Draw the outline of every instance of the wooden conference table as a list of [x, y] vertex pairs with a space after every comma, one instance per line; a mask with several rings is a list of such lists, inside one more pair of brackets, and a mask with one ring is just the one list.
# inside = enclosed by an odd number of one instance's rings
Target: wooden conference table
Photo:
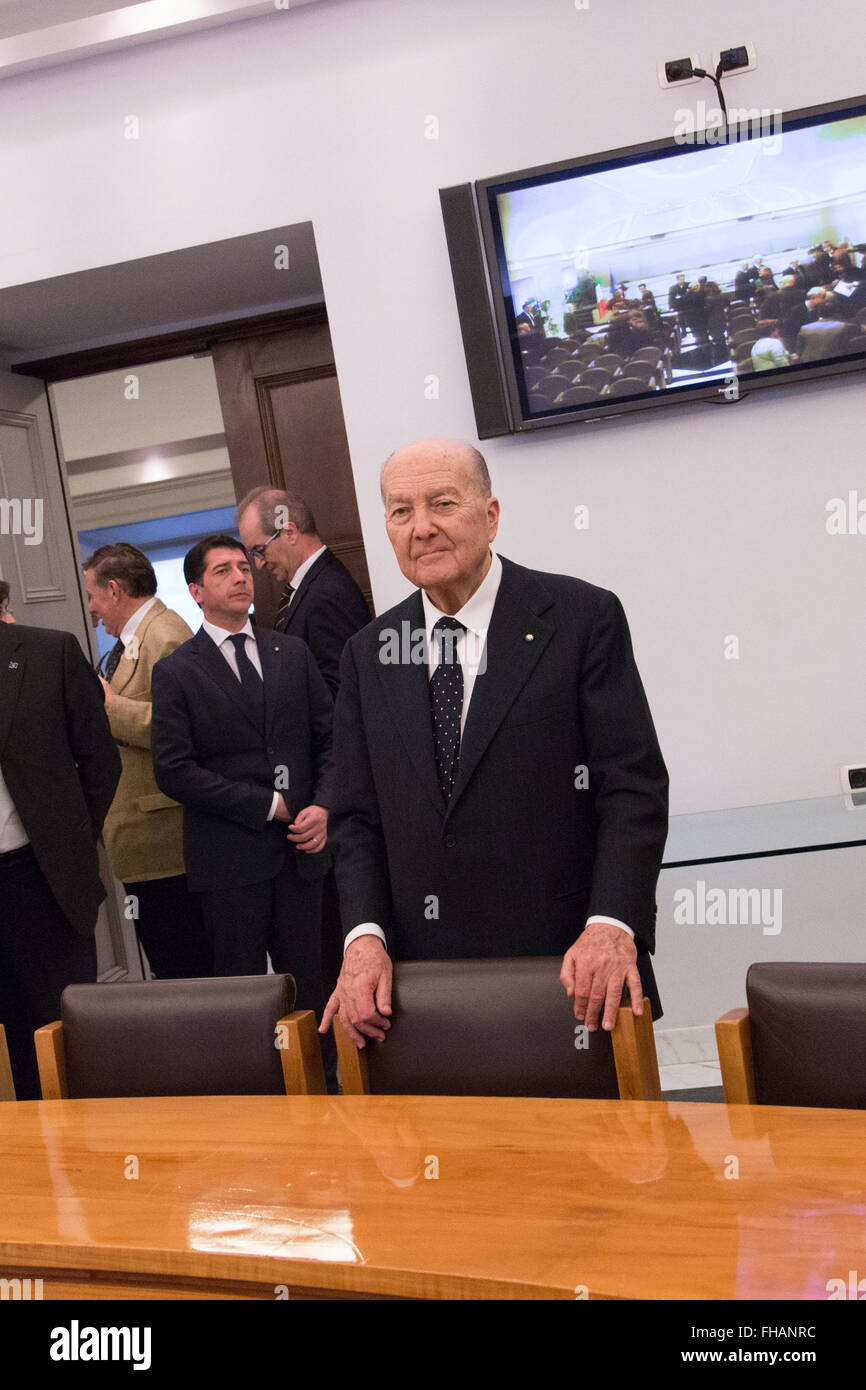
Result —
[[828, 1281], [866, 1273], [866, 1112], [681, 1103], [412, 1097], [266, 1097], [25, 1102], [0, 1104], [0, 1278], [43, 1278], [43, 1298], [172, 1298], [387, 1297], [483, 1299], [827, 1299]]

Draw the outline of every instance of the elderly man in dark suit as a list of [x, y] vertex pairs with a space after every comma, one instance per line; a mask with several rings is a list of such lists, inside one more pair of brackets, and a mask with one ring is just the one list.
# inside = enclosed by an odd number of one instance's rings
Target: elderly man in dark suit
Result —
[[6, 1029], [18, 1099], [39, 1099], [40, 1094], [32, 1031], [59, 1017], [60, 995], [67, 984], [93, 982], [96, 978], [95, 929], [99, 905], [106, 896], [99, 872], [97, 842], [121, 773], [121, 763], [106, 716], [101, 685], [72, 634], [3, 622], [0, 626], [0, 1020]]
[[346, 640], [370, 621], [370, 612], [362, 591], [346, 567], [320, 539], [312, 513], [305, 501], [296, 494], [262, 486], [249, 493], [238, 506], [238, 527], [243, 541], [254, 562], [285, 587], [275, 628], [308, 643], [326, 683], [335, 698], [339, 683], [339, 663]]
[[188, 885], [201, 898], [203, 919], [214, 954], [215, 975], [265, 973], [267, 952], [276, 971], [295, 975], [298, 1007], [321, 1010], [320, 951], [321, 880], [332, 859], [327, 844], [327, 822], [332, 793], [331, 726], [332, 702], [307, 645], [297, 639], [250, 625], [249, 610], [253, 592], [251, 567], [244, 548], [231, 536], [213, 535], [199, 542], [185, 557], [184, 571], [192, 596], [203, 610], [204, 624], [192, 639], [155, 664], [152, 674], [152, 750], [156, 782], [163, 792], [184, 806], [184, 850]]
[[490, 552], [500, 513], [479, 451], [449, 440], [421, 440], [388, 459], [382, 477], [387, 530], [401, 568], [417, 591], [349, 641], [344, 652], [335, 718], [336, 795], [331, 818], [346, 939], [343, 971], [325, 1010], [322, 1031], [336, 1012], [357, 1044], [386, 1035], [390, 1016], [391, 960], [563, 954], [561, 981], [589, 1029], [612, 1027], [625, 984], [638, 1012], [645, 994], [659, 1008], [649, 957], [654, 945], [655, 891], [667, 826], [667, 777], [634, 659], [623, 609], [613, 594], [576, 578], [530, 571]]

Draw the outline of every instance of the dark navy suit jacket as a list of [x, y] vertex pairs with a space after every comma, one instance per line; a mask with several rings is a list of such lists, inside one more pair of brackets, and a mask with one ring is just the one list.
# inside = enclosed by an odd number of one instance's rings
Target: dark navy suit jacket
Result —
[[280, 623], [281, 630], [306, 642], [313, 653], [320, 671], [334, 698], [339, 686], [339, 666], [343, 648], [348, 638], [368, 624], [371, 615], [364, 595], [349, 571], [331, 551], [326, 549], [305, 574]]
[[260, 728], [249, 710], [240, 682], [211, 637], [202, 628], [193, 638], [155, 664], [152, 677], [152, 749], [156, 781], [161, 790], [184, 806], [184, 853], [189, 889], [203, 891], [260, 882], [279, 873], [288, 852], [294, 854], [301, 878], [320, 877], [331, 866], [330, 850], [311, 856], [295, 849], [286, 838], [286, 824], [267, 820], [274, 790], [281, 790], [293, 817], [310, 803], [331, 808], [333, 771], [331, 747], [332, 701], [307, 645], [298, 639], [266, 629], [255, 629], [265, 691], [265, 725]]
[[447, 805], [439, 788], [435, 764], [426, 662], [389, 662], [387, 633], [425, 629], [420, 590], [346, 643], [334, 723], [337, 788], [330, 820], [345, 931], [370, 920], [382, 927], [395, 960], [558, 955], [574, 943], [590, 914], [619, 918], [634, 930], [645, 992], [660, 1013], [648, 953], [654, 949], [656, 887], [667, 830], [667, 776], [634, 657], [625, 616], [616, 595], [575, 578], [532, 571], [502, 558], [503, 573], [487, 638], [486, 670], [476, 678], [462, 739], [457, 782]]

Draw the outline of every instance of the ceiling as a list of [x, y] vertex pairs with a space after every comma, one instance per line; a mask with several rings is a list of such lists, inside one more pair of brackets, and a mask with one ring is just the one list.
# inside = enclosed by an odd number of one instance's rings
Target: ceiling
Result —
[[118, 49], [243, 20], [266, 16], [279, 23], [291, 10], [320, 0], [124, 0], [0, 0], [0, 77], [45, 68]]

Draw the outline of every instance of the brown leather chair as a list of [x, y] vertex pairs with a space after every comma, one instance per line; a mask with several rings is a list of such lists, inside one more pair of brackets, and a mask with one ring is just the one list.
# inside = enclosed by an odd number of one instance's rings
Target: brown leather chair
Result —
[[560, 981], [561, 957], [476, 959], [397, 963], [394, 968], [391, 1027], [384, 1043], [370, 1038], [360, 1051], [334, 1018], [343, 1093], [661, 1099], [661, 1093], [649, 1001], [644, 1001], [644, 1013], [637, 1018], [630, 1007], [621, 1007], [613, 1034], [600, 1029], [590, 1034], [575, 1022], [573, 1006]]
[[43, 1099], [107, 1097], [326, 1093], [314, 1012], [292, 1012], [296, 982], [288, 974], [67, 986], [61, 998], [61, 1019], [34, 1032]]
[[733, 1009], [717, 1021], [715, 1027], [726, 1102], [730, 1104], [763, 1104], [834, 1108], [866, 1109], [866, 963], [763, 962], [749, 967], [746, 984], [748, 1009]]
[[16, 1097], [4, 1027], [0, 1023], [0, 1101], [14, 1101]]

